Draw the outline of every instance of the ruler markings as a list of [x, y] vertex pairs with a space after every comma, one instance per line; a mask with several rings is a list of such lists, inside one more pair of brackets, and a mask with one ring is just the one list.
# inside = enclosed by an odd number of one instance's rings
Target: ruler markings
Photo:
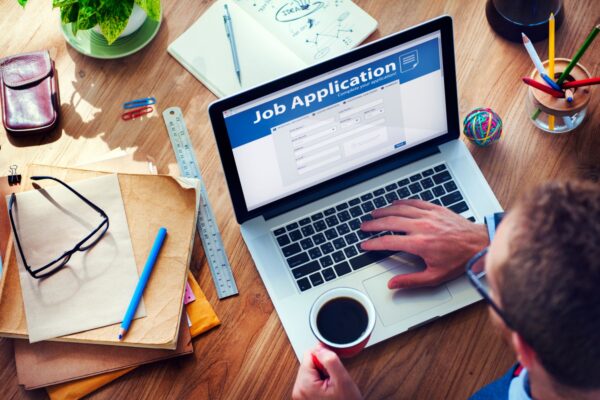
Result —
[[218, 296], [221, 299], [238, 294], [238, 290], [233, 275], [224, 247], [221, 235], [217, 226], [215, 217], [209, 202], [207, 193], [184, 119], [180, 107], [171, 107], [162, 112], [169, 136], [182, 176], [190, 178], [197, 178], [200, 182], [200, 190], [198, 216], [196, 223], [198, 232], [202, 241], [212, 277], [216, 287]]

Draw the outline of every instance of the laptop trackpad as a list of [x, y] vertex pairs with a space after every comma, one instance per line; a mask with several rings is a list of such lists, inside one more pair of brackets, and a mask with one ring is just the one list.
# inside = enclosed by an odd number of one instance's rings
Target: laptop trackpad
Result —
[[416, 272], [423, 268], [416, 268], [411, 265], [404, 265], [387, 271], [363, 281], [366, 290], [373, 303], [378, 314], [384, 326], [389, 326], [425, 311], [438, 306], [451, 300], [452, 297], [445, 284], [434, 288], [405, 289], [395, 290], [391, 290], [387, 288], [387, 282], [394, 276], [398, 274]]

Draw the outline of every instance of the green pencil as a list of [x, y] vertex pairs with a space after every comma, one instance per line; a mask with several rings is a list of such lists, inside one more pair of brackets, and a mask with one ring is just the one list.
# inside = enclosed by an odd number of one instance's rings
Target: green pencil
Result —
[[[594, 39], [600, 31], [600, 24], [597, 24], [592, 30], [582, 45], [566, 68], [562, 73], [556, 82], [560, 86], [583, 55]], [[539, 108], [531, 115], [531, 119], [535, 120], [541, 112]]]
[[594, 39], [600, 31], [600, 24], [597, 24], [592, 30], [582, 45], [566, 68], [562, 73], [558, 79], [556, 83], [559, 85], [561, 85], [574, 67], [583, 55]]

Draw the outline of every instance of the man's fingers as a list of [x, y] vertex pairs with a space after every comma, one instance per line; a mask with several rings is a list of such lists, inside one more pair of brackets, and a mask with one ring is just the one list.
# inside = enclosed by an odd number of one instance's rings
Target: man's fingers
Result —
[[318, 347], [315, 351], [315, 355], [326, 371], [333, 380], [336, 381], [348, 374], [346, 370], [338, 356], [333, 352], [327, 349], [322, 347]]
[[372, 239], [362, 242], [361, 246], [363, 250], [370, 251], [402, 251], [419, 255], [423, 251], [419, 247], [419, 238], [414, 236], [385, 235], [377, 238]]
[[388, 281], [388, 289], [400, 289], [424, 287], [430, 286], [434, 286], [439, 285], [442, 281], [442, 277], [434, 273], [430, 270], [426, 270], [422, 272], [396, 275]]
[[361, 226], [361, 230], [370, 232], [371, 231], [384, 231], [405, 232], [409, 233], [413, 231], [415, 227], [415, 219], [401, 217], [391, 216], [384, 217], [375, 219], [368, 221], [363, 222]]
[[309, 351], [304, 353], [302, 361], [299, 369], [298, 376], [307, 378], [312, 381], [320, 380], [319, 374], [314, 365], [312, 358], [312, 353]]
[[395, 206], [397, 205], [400, 206], [409, 206], [425, 210], [431, 210], [437, 208], [435, 207], [440, 207], [432, 203], [426, 201], [415, 199], [404, 199], [400, 200], [396, 200], [391, 204]]
[[412, 218], [412, 219], [425, 217], [427, 214], [427, 210], [420, 208], [404, 204], [400, 204], [396, 205], [393, 205], [375, 210], [372, 213], [373, 218], [381, 218], [389, 216], [395, 216], [399, 217]]

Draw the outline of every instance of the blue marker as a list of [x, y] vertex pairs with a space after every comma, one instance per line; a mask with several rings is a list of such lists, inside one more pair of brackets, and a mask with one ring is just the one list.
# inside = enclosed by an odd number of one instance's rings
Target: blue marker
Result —
[[551, 79], [548, 75], [544, 74], [541, 74], [542, 78], [555, 90], [561, 91], [562, 90], [560, 86]]
[[119, 340], [123, 340], [125, 334], [129, 328], [134, 316], [140, 301], [141, 301], [143, 292], [146, 286], [150, 276], [167, 233], [166, 228], [161, 227], [158, 232], [155, 240], [148, 257], [140, 278], [121, 325], [121, 329], [118, 338]]

